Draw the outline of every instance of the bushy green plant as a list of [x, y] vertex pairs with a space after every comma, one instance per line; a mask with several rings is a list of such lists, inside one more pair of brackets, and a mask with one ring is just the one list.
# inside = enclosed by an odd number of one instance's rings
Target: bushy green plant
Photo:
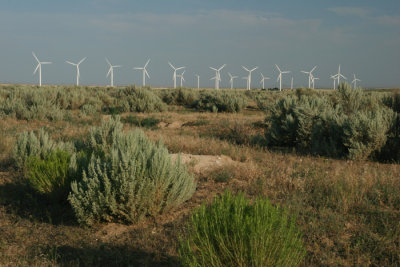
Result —
[[[125, 134], [118, 130], [110, 129], [107, 124], [104, 128], [109, 129], [100, 143], [100, 147], [109, 146], [106, 152], [100, 156], [92, 155], [87, 171], [84, 171], [82, 180], [72, 182], [72, 191], [68, 199], [74, 210], [79, 223], [90, 225], [97, 221], [115, 221], [131, 223], [137, 222], [145, 216], [154, 216], [178, 206], [193, 195], [195, 187], [194, 179], [181, 164], [179, 159], [173, 164], [167, 150], [161, 143], [155, 144], [148, 139], [141, 130]], [[98, 128], [90, 132], [99, 132]], [[118, 129], [118, 122], [113, 125]]]
[[33, 189], [42, 194], [47, 195], [54, 200], [65, 200], [69, 192], [71, 180], [71, 177], [69, 173], [69, 169], [71, 156], [68, 152], [57, 149], [48, 154], [42, 159], [36, 156], [29, 156], [27, 163], [27, 178]]
[[194, 107], [199, 110], [206, 110], [214, 112], [218, 111], [219, 112], [239, 112], [245, 107], [247, 103], [246, 96], [243, 94], [238, 94], [240, 93], [225, 90], [215, 91], [205, 90], [200, 92], [200, 98], [194, 103]]
[[[160, 112], [165, 110], [166, 106], [160, 98], [149, 89], [143, 88], [137, 88], [134, 86], [130, 87], [126, 87], [119, 92], [118, 97], [122, 102], [121, 106], [125, 107], [130, 109], [125, 111], [138, 112]], [[126, 104], [122, 104], [125, 102]]]
[[160, 91], [159, 93], [162, 100], [169, 105], [179, 105], [191, 107], [194, 105], [195, 101], [199, 99], [199, 91], [197, 90], [186, 88], [180, 88], [176, 89], [168, 89]]
[[43, 130], [45, 129], [40, 129], [37, 135], [32, 131], [30, 132], [24, 132], [20, 134], [17, 140], [13, 150], [13, 158], [17, 167], [18, 168], [23, 170], [26, 166], [27, 161], [29, 157], [35, 157], [43, 159], [51, 152], [57, 149], [60, 149], [71, 153], [75, 152], [75, 148], [72, 143], [56, 142], [52, 140], [48, 133]]
[[365, 159], [372, 155], [375, 152], [379, 152], [381, 148], [385, 145], [387, 138], [387, 134], [389, 131], [393, 120], [395, 119], [393, 111], [386, 109], [382, 109], [371, 112], [357, 112], [347, 118], [344, 123], [343, 135], [343, 141], [345, 146], [348, 150], [348, 157], [352, 159]]
[[187, 237], [181, 239], [179, 251], [180, 258], [184, 266], [298, 266], [302, 261], [305, 255], [305, 251], [302, 241], [302, 236], [296, 225], [295, 219], [289, 215], [287, 210], [274, 206], [266, 199], [257, 199], [252, 203], [241, 194], [234, 196], [229, 192], [225, 192], [222, 196], [215, 199], [210, 206], [203, 205], [192, 214], [189, 221]]

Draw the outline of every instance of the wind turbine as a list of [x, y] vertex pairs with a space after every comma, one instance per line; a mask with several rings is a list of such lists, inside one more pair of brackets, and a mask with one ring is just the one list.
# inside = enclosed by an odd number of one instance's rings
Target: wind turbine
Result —
[[291, 90], [293, 90], [293, 75], [291, 78]]
[[339, 87], [340, 83], [340, 79], [342, 76], [342, 78], [347, 80], [347, 78], [340, 73], [340, 64], [338, 68], [337, 79], [337, 84]]
[[200, 76], [196, 74], [195, 76], [197, 77], [197, 89], [199, 89], [199, 86]]
[[106, 76], [107, 78], [110, 74], [110, 86], [112, 87], [114, 86], [113, 79], [113, 69], [116, 68], [121, 67], [121, 65], [111, 65], [111, 64], [107, 58], [105, 58], [105, 59], [109, 66], [109, 70]]
[[261, 76], [262, 78], [260, 82], [261, 84], [262, 82], [262, 89], [265, 89], [264, 83], [265, 79], [271, 79], [268, 77], [264, 77], [264, 76], [261, 72]]
[[185, 81], [183, 76], [185, 72], [185, 70], [179, 75], [177, 75], [175, 76], [180, 78], [180, 86], [182, 89], [183, 85], [183, 81]]
[[313, 76], [311, 77], [312, 83], [312, 89], [315, 89], [315, 80], [319, 80], [319, 78]]
[[333, 79], [333, 84], [334, 82], [333, 89], [334, 91], [336, 89], [336, 85], [337, 75], [331, 75], [330, 78]]
[[317, 67], [318, 66], [314, 66], [314, 68], [310, 71], [308, 72], [304, 71], [300, 71], [303, 73], [308, 74], [309, 78], [308, 76], [308, 88], [311, 88], [311, 85], [312, 73]]
[[352, 82], [353, 84], [354, 82], [354, 87], [352, 88], [357, 88], [357, 81], [360, 81], [361, 83], [361, 80], [357, 79], [355, 74], [353, 74], [354, 78]]
[[42, 64], [52, 64], [52, 62], [40, 62], [38, 58], [37, 57], [33, 51], [32, 54], [38, 63], [38, 64], [33, 73], [34, 75], [39, 69], [39, 86], [43, 85], [42, 84], [42, 69], [41, 71]]
[[227, 65], [225, 64], [223, 65], [218, 69], [212, 67], [208, 67], [211, 69], [215, 71], [216, 72], [216, 76], [210, 79], [215, 79], [215, 89], [219, 89], [219, 83], [221, 80], [220, 71]]
[[231, 73], [228, 72], [228, 74], [230, 77], [230, 88], [233, 89], [233, 80], [236, 78], [238, 78], [238, 76], [232, 76]]
[[146, 74], [149, 79], [150, 77], [146, 69], [147, 66], [150, 61], [150, 59], [148, 59], [148, 60], [144, 66], [145, 67], [136, 67], [133, 69], [138, 70], [142, 70], [143, 74], [143, 86], [145, 86], [145, 82], [146, 76]]
[[85, 57], [82, 59], [77, 63], [69, 62], [71, 61], [67, 61], [65, 62], [74, 66], [76, 66], [77, 71], [76, 82], [76, 86], [79, 86], [79, 80], [80, 76], [79, 65], [87, 58]]
[[277, 67], [279, 66], [275, 64], [276, 67], [280, 73], [278, 76], [277, 81], [279, 80], [280, 82], [280, 92], [282, 89], [282, 74], [290, 73], [290, 71], [281, 71], [279, 67]]
[[169, 61], [168, 63], [174, 71], [173, 78], [174, 84], [174, 88], [176, 88], [176, 80], [177, 76], [176, 71], [182, 69], [186, 68], [185, 67], [181, 67], [175, 68]]
[[247, 90], [250, 90], [251, 86], [251, 73], [255, 70], [259, 68], [257, 67], [256, 67], [250, 70], [247, 68], [243, 66], [242, 67], [242, 68], [249, 72], [247, 79]]

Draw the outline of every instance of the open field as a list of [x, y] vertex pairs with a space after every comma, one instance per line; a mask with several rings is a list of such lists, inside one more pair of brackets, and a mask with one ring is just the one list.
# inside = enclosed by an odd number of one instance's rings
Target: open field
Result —
[[[190, 214], [203, 203], [209, 203], [227, 189], [235, 193], [242, 192], [249, 198], [266, 197], [275, 205], [287, 208], [301, 230], [303, 243], [307, 253], [301, 266], [352, 266], [400, 266], [400, 168], [399, 161], [389, 148], [395, 148], [399, 143], [400, 126], [398, 116], [400, 109], [399, 91], [367, 92], [356, 95], [329, 91], [299, 90], [292, 92], [253, 91], [215, 92], [211, 90], [163, 90], [127, 88], [46, 87], [6, 85], [0, 88], [0, 265], [11, 266], [180, 266], [180, 259], [178, 254], [179, 238], [185, 237]], [[140, 127], [151, 140], [161, 140], [175, 159], [180, 152], [180, 158], [194, 176], [197, 184], [193, 196], [179, 207], [164, 214], [147, 216], [139, 223], [97, 222], [90, 226], [79, 225], [68, 201], [54, 202], [32, 189], [26, 181], [26, 174], [17, 168], [12, 153], [19, 134], [26, 131], [37, 131], [44, 128], [54, 140], [78, 143], [89, 135], [90, 127], [100, 125], [102, 120], [108, 120], [114, 115], [120, 115], [124, 133]], [[336, 152], [316, 148], [314, 141], [320, 128], [314, 127], [314, 120], [300, 129], [285, 128], [278, 124], [283, 121], [278, 103], [289, 98], [295, 107], [288, 114], [293, 117], [308, 114], [314, 118], [331, 103], [335, 103], [333, 110], [346, 109], [347, 113], [339, 132], [345, 136], [330, 143]], [[351, 115], [377, 113], [383, 117], [366, 117], [368, 121], [377, 121], [376, 127], [361, 123], [358, 129], [349, 128], [346, 119], [354, 125], [364, 119], [361, 115], [355, 119]], [[383, 128], [379, 121], [391, 117], [383, 134], [377, 130]], [[316, 104], [306, 109], [295, 108], [309, 101]], [[356, 134], [365, 129], [371, 134], [354, 139]], [[287, 139], [279, 139], [270, 134], [275, 130]], [[345, 105], [358, 101], [361, 94], [363, 101], [358, 105]]]

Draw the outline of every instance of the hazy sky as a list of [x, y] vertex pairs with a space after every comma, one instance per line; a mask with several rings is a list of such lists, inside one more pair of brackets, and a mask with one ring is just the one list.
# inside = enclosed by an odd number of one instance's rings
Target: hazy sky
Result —
[[[76, 0], [0, 0], [0, 82], [23, 83], [37, 83], [39, 77], [32, 75], [37, 63], [30, 53], [35, 52], [41, 61], [53, 61], [52, 65], [43, 65], [43, 82], [53, 84], [73, 84], [75, 80], [75, 67], [65, 64], [65, 60], [76, 62], [86, 56], [87, 60], [81, 64], [81, 84], [108, 84], [106, 57], [114, 64], [124, 66], [114, 72], [115, 84], [142, 84], [141, 72], [131, 69], [144, 65], [147, 59], [151, 59], [148, 69], [151, 78], [148, 82], [153, 86], [172, 87], [172, 70], [166, 62], [170, 61], [177, 66], [186, 66], [185, 86], [194, 86], [196, 82], [195, 74], [200, 74], [200, 86], [213, 87], [213, 81], [208, 80], [215, 75], [209, 66], [218, 67], [226, 62], [227, 66], [221, 73], [222, 79], [221, 87], [229, 87], [227, 71], [242, 77], [247, 75], [240, 65], [260, 68], [253, 73], [252, 87], [260, 87], [260, 72], [272, 79], [265, 82], [267, 87], [275, 87], [278, 73], [273, 64], [293, 73], [284, 76], [283, 84], [287, 87], [293, 74], [295, 86], [306, 86], [308, 79], [300, 70], [309, 70], [315, 65], [319, 65], [314, 74], [320, 78], [316, 87], [333, 86], [329, 76], [337, 72], [338, 64], [342, 65], [342, 73], [351, 80], [354, 72], [362, 81], [361, 87], [400, 87], [400, 0], [302, 0], [284, 0], [278, 1], [256, 0], [171, 0], [167, 1], [135, 0], [98, 0], [94, 1]], [[245, 87], [246, 80], [236, 79], [235, 87]]]

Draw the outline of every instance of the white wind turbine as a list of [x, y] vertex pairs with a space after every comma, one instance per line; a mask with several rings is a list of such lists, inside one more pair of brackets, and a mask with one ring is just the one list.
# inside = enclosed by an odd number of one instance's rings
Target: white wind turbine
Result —
[[331, 75], [330, 78], [333, 79], [333, 90], [337, 89], [336, 88], [336, 86], [337, 74], [335, 75]]
[[197, 77], [197, 89], [201, 88], [199, 87], [200, 81], [200, 76], [196, 74], [195, 76]]
[[106, 76], [107, 78], [110, 74], [110, 86], [112, 87], [114, 86], [113, 79], [113, 69], [116, 68], [121, 67], [121, 65], [111, 65], [111, 64], [107, 58], [105, 58], [107, 63], [108, 63], [109, 67], [109, 70]]
[[308, 88], [311, 88], [312, 72], [317, 68], [317, 66], [313, 66], [315, 67], [310, 71], [308, 72], [304, 71], [300, 71], [303, 73], [308, 74]]
[[38, 58], [37, 57], [33, 51], [32, 54], [38, 63], [38, 64], [33, 73], [34, 75], [39, 69], [39, 86], [43, 85], [42, 84], [42, 69], [41, 71], [42, 64], [52, 64], [52, 62], [40, 62]]
[[182, 89], [183, 85], [183, 81], [185, 81], [183, 76], [185, 72], [185, 69], [180, 75], [176, 75], [176, 77], [180, 78], [180, 86]]
[[233, 80], [236, 78], [238, 78], [238, 76], [232, 76], [231, 73], [228, 72], [228, 74], [230, 78], [230, 88], [233, 89]]
[[361, 83], [361, 80], [357, 79], [355, 74], [353, 74], [354, 78], [352, 82], [353, 84], [354, 82], [354, 84], [353, 88], [357, 88], [357, 81], [360, 81]]
[[211, 69], [215, 71], [216, 72], [216, 76], [210, 79], [215, 79], [215, 89], [219, 89], [219, 83], [221, 80], [220, 71], [227, 65], [225, 64], [223, 65], [218, 69], [212, 67], [208, 67]]
[[340, 83], [340, 79], [341, 77], [346, 80], [348, 79], [340, 73], [340, 64], [338, 68], [337, 79], [337, 84], [339, 87]]
[[182, 69], [186, 68], [185, 67], [181, 67], [175, 68], [169, 61], [168, 63], [174, 71], [173, 75], [174, 87], [175, 89], [176, 87], [176, 80], [177, 76], [176, 71]]
[[247, 68], [243, 66], [241, 67], [250, 73], [248, 74], [247, 79], [247, 90], [250, 90], [251, 86], [251, 73], [255, 70], [259, 68], [257, 67], [256, 67], [250, 70]]
[[280, 82], [280, 92], [282, 89], [282, 74], [290, 73], [290, 71], [281, 71], [279, 67], [277, 67], [279, 66], [275, 64], [276, 67], [280, 73], [278, 76], [277, 81], [279, 80]]
[[146, 68], [150, 61], [150, 59], [148, 59], [148, 60], [144, 66], [145, 67], [136, 67], [133, 69], [138, 70], [142, 70], [143, 78], [142, 77], [143, 81], [143, 86], [145, 86], [145, 82], [146, 76], [146, 74], [149, 79], [150, 77], [146, 69]]
[[79, 65], [87, 58], [85, 57], [82, 59], [77, 63], [69, 62], [71, 61], [67, 61], [65, 62], [74, 66], [76, 66], [77, 71], [76, 82], [76, 86], [79, 86], [79, 80], [80, 76]]
[[294, 79], [292, 75], [291, 80], [291, 90], [293, 90], [293, 81]]
[[269, 77], [265, 77], [261, 72], [261, 78], [262, 76], [260, 83], [262, 83], [262, 89], [265, 89], [264, 82], [266, 79], [271, 79]]
[[313, 76], [311, 77], [312, 85], [312, 89], [315, 89], [315, 80], [319, 80], [319, 78]]

